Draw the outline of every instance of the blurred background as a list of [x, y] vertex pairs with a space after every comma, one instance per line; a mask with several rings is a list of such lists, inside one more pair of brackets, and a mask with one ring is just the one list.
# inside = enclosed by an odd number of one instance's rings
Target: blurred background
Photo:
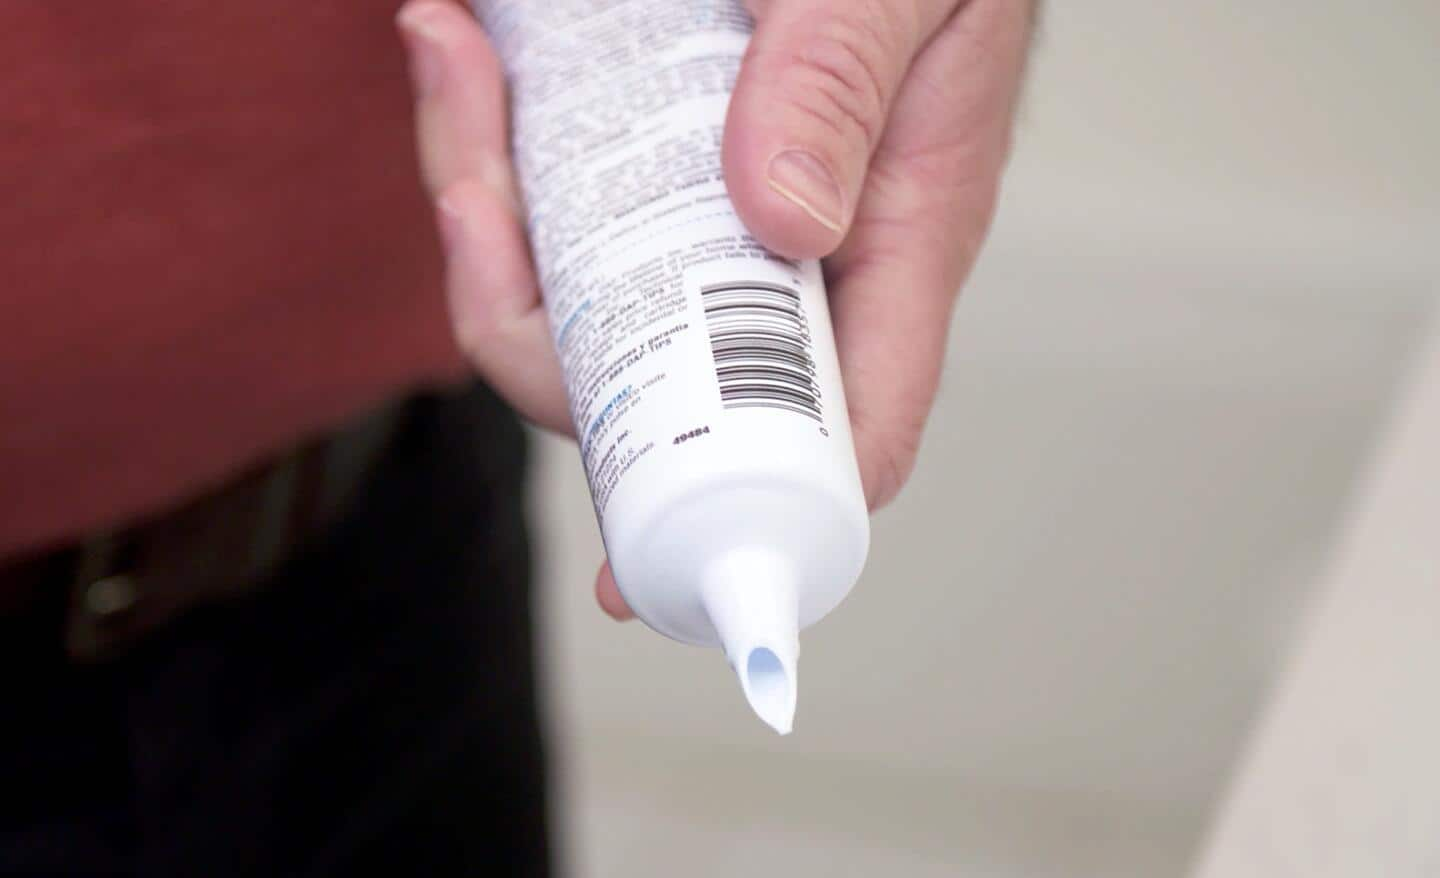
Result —
[[569, 866], [577, 876], [1048, 876], [1184, 875], [1316, 578], [1440, 289], [1440, 70], [1440, 7], [1428, 0], [1196, 3], [1090, 0], [1049, 4], [1004, 199], [991, 241], [958, 309], [944, 386], [916, 475], [900, 501], [876, 517], [871, 561], [857, 592], [830, 618], [804, 636], [797, 732], [778, 739], [750, 715], [721, 656], [671, 643], [637, 624], [615, 626], [594, 607], [590, 587], [601, 551], [579, 465], [570, 444], [540, 436], [532, 505], [542, 544], [545, 663]]

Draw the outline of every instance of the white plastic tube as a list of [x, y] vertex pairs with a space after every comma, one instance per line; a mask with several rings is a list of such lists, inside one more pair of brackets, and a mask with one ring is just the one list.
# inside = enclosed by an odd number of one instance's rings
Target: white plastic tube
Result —
[[722, 176], [720, 147], [726, 108], [753, 23], [737, 0], [477, 0], [476, 8], [505, 65], [511, 88], [515, 152], [544, 299], [562, 363], [582, 458], [612, 569], [626, 602], [648, 626], [681, 642], [723, 647], [755, 712], [783, 735], [792, 725], [797, 689], [798, 631], [823, 617], [841, 601], [858, 577], [868, 549], [868, 525], [819, 265], [780, 259], [751, 238], [733, 211]]

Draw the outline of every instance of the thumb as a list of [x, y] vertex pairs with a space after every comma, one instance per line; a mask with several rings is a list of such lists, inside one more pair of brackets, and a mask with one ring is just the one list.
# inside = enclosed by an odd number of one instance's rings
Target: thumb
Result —
[[946, 0], [881, 0], [869, 2], [838, 2], [834, 0], [750, 0], [757, 13], [757, 28], [738, 77], [726, 125], [723, 163], [729, 190], [743, 223], [768, 247], [791, 258], [814, 258], [830, 254], [845, 237], [859, 201], [871, 155], [881, 139], [892, 102], [919, 48], [948, 17], [955, 4]]

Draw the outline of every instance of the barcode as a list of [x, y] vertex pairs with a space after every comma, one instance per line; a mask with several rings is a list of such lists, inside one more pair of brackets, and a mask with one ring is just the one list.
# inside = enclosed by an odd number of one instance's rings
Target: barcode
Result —
[[808, 327], [797, 290], [786, 286], [763, 282], [737, 282], [701, 286], [701, 295], [724, 408], [766, 407], [792, 411], [820, 421], [824, 419]]

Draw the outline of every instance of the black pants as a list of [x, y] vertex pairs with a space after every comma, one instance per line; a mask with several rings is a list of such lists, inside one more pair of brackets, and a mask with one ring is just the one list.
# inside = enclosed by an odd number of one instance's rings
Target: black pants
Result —
[[0, 624], [0, 874], [124, 874], [150, 876], [311, 875], [549, 875], [543, 767], [535, 694], [528, 549], [521, 504], [525, 438], [513, 418], [484, 390], [465, 394], [421, 399], [411, 405], [400, 434], [345, 520], [291, 561], [257, 592], [235, 603], [194, 609], [122, 657], [101, 665], [78, 666], [64, 659], [59, 642], [60, 604]]

